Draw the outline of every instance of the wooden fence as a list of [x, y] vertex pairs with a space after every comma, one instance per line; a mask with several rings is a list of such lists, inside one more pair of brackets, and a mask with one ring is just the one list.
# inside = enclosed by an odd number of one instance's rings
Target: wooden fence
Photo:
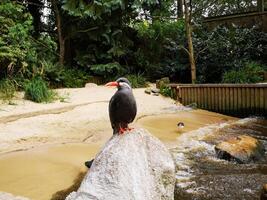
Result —
[[176, 99], [184, 105], [196, 103], [198, 108], [206, 109], [212, 111], [238, 116], [259, 115], [267, 116], [267, 84], [169, 84], [173, 92]]

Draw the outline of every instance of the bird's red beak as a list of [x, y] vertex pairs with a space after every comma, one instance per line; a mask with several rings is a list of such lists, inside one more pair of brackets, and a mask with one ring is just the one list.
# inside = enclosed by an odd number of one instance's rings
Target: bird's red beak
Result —
[[106, 86], [118, 86], [119, 85], [118, 82], [110, 82], [105, 85]]

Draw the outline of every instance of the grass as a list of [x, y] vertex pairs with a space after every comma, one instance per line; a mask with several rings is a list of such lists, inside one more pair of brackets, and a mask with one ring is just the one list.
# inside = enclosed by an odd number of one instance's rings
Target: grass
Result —
[[43, 102], [48, 103], [53, 101], [57, 99], [57, 93], [49, 89], [46, 82], [40, 77], [34, 77], [33, 79], [25, 83], [27, 84], [24, 85], [25, 95], [25, 99], [27, 99], [38, 103], [42, 103]]
[[2, 102], [8, 102], [8, 104], [13, 105], [12, 100], [14, 98], [16, 90], [17, 90], [17, 87], [15, 81], [14, 81], [10, 79], [4, 79], [0, 81], [0, 99], [4, 101]]

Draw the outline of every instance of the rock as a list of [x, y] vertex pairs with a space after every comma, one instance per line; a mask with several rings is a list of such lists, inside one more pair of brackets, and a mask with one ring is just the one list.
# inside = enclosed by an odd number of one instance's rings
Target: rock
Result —
[[151, 94], [151, 89], [150, 88], [146, 88], [144, 92], [147, 94]]
[[86, 88], [90, 88], [95, 87], [98, 85], [94, 83], [86, 83], [85, 86]]
[[0, 200], [31, 200], [29, 199], [24, 197], [16, 196], [15, 196], [9, 193], [1, 192], [0, 193]]
[[265, 184], [262, 189], [260, 200], [267, 200], [267, 184]]
[[174, 200], [175, 168], [171, 155], [165, 146], [156, 138], [152, 136], [146, 131], [142, 129], [135, 129], [122, 135], [114, 135], [105, 145], [101, 152], [96, 157], [89, 171], [82, 182], [80, 187], [76, 192], [72, 192], [65, 200], [89, 200], [93, 199], [110, 200], [154, 200], [158, 199], [165, 200]]
[[152, 88], [151, 91], [153, 93], [160, 93], [160, 89], [154, 88]]
[[228, 160], [234, 160], [238, 162], [239, 163], [248, 163], [252, 161], [256, 161], [261, 159], [264, 155], [264, 147], [262, 143], [258, 140], [252, 137], [244, 135], [243, 135], [232, 139], [222, 142], [215, 146], [215, 150], [218, 158]]
[[153, 96], [159, 96], [159, 93], [152, 93]]
[[170, 83], [170, 81], [168, 77], [163, 77], [165, 78], [162, 78], [158, 80], [156, 80], [156, 88], [161, 88], [161, 87]]

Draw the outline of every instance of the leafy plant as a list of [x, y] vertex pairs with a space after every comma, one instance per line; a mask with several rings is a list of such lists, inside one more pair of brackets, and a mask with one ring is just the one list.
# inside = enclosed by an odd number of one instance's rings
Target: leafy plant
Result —
[[77, 88], [84, 87], [85, 83], [89, 80], [91, 76], [87, 75], [89, 74], [85, 72], [77, 69], [70, 69], [70, 68], [62, 71], [61, 78], [62, 86], [70, 88]]
[[160, 94], [162, 94], [164, 96], [173, 98], [174, 97], [173, 93], [171, 89], [171, 87], [164, 85], [163, 84], [160, 88]]
[[15, 84], [14, 80], [6, 79], [4, 79], [0, 81], [0, 99], [4, 101], [4, 102], [8, 102], [10, 105], [12, 102], [13, 97], [14, 99], [15, 93], [17, 89], [16, 82]]
[[259, 75], [264, 71], [262, 66], [254, 62], [249, 62], [251, 63], [248, 63], [243, 67], [241, 69], [235, 70], [231, 70], [229, 71], [224, 73], [223, 78], [223, 82], [226, 83], [257, 83], [263, 81], [263, 77]]
[[124, 73], [124, 70], [120, 64], [116, 62], [113, 63], [103, 64], [92, 65], [90, 69], [91, 69], [92, 72], [97, 75], [102, 76], [106, 79], [108, 79], [116, 77]]
[[137, 75], [127, 75], [126, 77], [130, 82], [132, 86], [132, 88], [137, 88], [146, 87], [147, 85], [146, 79], [143, 75], [139, 74], [135, 74]]
[[45, 102], [51, 102], [56, 99], [57, 94], [53, 91], [48, 88], [47, 84], [42, 78], [37, 76], [38, 77], [35, 77], [31, 80], [26, 83], [24, 87], [25, 91], [25, 99], [27, 99], [38, 103]]
[[267, 63], [267, 33], [262, 32], [252, 28], [252, 29], [236, 27], [230, 27], [219, 26], [213, 30], [207, 31], [206, 27], [200, 27], [195, 29], [193, 41], [195, 50], [197, 67], [198, 73], [198, 77], [201, 77], [198, 82], [206, 83], [217, 82], [221, 82], [223, 78], [223, 74], [228, 71], [239, 71], [248, 62], [252, 61], [256, 61], [262, 63]]

